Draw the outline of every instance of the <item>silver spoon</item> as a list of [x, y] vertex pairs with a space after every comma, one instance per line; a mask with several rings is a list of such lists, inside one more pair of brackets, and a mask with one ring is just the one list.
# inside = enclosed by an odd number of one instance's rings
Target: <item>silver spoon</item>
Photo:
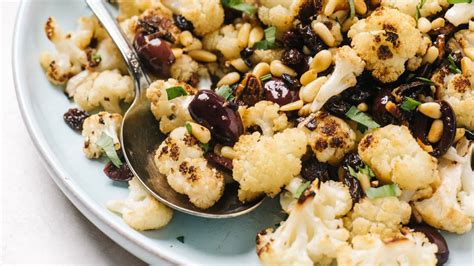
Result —
[[146, 98], [146, 90], [152, 81], [144, 71], [133, 48], [127, 40], [113, 17], [108, 11], [104, 0], [85, 0], [117, 46], [123, 57], [130, 73], [135, 82], [135, 99], [124, 116], [121, 131], [121, 143], [125, 158], [131, 170], [155, 198], [173, 209], [193, 215], [210, 218], [222, 218], [235, 217], [250, 212], [261, 204], [262, 200], [244, 204], [239, 201], [237, 195], [238, 187], [236, 183], [226, 185], [224, 195], [213, 207], [204, 210], [196, 207], [189, 201], [187, 196], [175, 192], [168, 184], [165, 177], [159, 173], [158, 169], [154, 162], [154, 155], [157, 148], [166, 137], [159, 129], [159, 125], [150, 110], [150, 104]]

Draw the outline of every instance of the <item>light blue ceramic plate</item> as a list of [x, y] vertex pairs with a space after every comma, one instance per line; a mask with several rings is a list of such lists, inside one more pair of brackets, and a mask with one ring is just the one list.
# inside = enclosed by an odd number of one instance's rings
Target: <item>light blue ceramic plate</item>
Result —
[[[52, 86], [47, 80], [38, 62], [38, 56], [41, 51], [53, 49], [52, 45], [47, 41], [43, 31], [43, 26], [48, 16], [55, 16], [60, 26], [66, 29], [75, 29], [77, 17], [91, 13], [82, 1], [49, 0], [23, 1], [18, 15], [13, 47], [14, 75], [19, 103], [29, 131], [55, 182], [80, 211], [101, 230], [126, 249], [147, 262], [152, 263], [168, 262], [182, 264], [259, 264], [255, 252], [255, 237], [257, 232], [274, 224], [280, 220], [279, 215], [280, 211], [277, 202], [268, 200], [253, 213], [237, 218], [222, 220], [213, 220], [194, 217], [176, 212], [171, 224], [162, 230], [142, 233], [132, 230], [116, 215], [110, 212], [104, 207], [106, 202], [111, 199], [126, 198], [128, 191], [124, 185], [112, 182], [102, 174], [103, 162], [87, 160], [81, 151], [82, 137], [67, 127], [62, 118], [63, 113], [72, 106], [72, 102], [67, 99], [60, 88]], [[473, 265], [473, 242], [474, 232], [462, 236], [446, 235], [451, 252], [450, 264], [464, 264]], [[184, 244], [175, 239], [179, 236], [185, 236]]]

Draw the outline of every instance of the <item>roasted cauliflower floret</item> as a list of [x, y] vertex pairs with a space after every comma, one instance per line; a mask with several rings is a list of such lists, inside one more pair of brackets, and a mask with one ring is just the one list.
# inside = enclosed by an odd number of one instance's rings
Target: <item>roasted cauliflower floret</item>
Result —
[[407, 60], [415, 56], [422, 44], [422, 36], [420, 32], [416, 27], [416, 21], [411, 17], [395, 9], [385, 8], [381, 7], [374, 11], [370, 16], [355, 23], [348, 32], [348, 36], [352, 39], [351, 45], [358, 54], [367, 64], [367, 69], [372, 71], [372, 75], [379, 80], [386, 83], [395, 81], [405, 70], [405, 64]]
[[[387, 8], [395, 8], [404, 13], [413, 17], [415, 17], [417, 12], [417, 7], [420, 3], [419, 1], [405, 0], [382, 0], [381, 5]], [[449, 6], [449, 3], [445, 0], [426, 0], [421, 8], [418, 8], [421, 16], [424, 17], [428, 17], [432, 15], [436, 14]]]
[[342, 217], [349, 211], [352, 205], [352, 200], [348, 190], [342, 183], [331, 181], [320, 184], [318, 190], [318, 181], [315, 181], [303, 194], [298, 201], [289, 214], [289, 216], [275, 231], [270, 228], [259, 233], [257, 237], [257, 253], [263, 265], [329, 265], [337, 256], [339, 252], [347, 247], [347, 241], [349, 238], [349, 233], [343, 226]]
[[131, 17], [140, 15], [144, 12], [149, 9], [158, 9], [162, 12], [167, 14], [170, 16], [172, 15], [172, 11], [162, 5], [160, 0], [117, 0], [119, 6], [119, 10], [118, 21], [122, 21]]
[[382, 239], [380, 235], [374, 234], [363, 235], [354, 237], [351, 242], [351, 246], [347, 247], [338, 253], [337, 260], [338, 265], [369, 265], [373, 266], [392, 265], [436, 265], [437, 260], [435, 255], [438, 249], [436, 245], [429, 242], [428, 238], [422, 233], [418, 232], [407, 232], [403, 235], [397, 236], [391, 239]]
[[282, 0], [278, 1], [266, 0], [262, 0], [258, 9], [258, 16], [262, 23], [269, 26], [275, 26], [280, 33], [284, 32], [290, 29], [302, 6], [307, 1], [303, 0]]
[[[166, 80], [168, 81], [160, 80], [153, 82], [147, 90], [146, 95], [151, 104], [151, 110], [156, 119], [160, 121], [160, 129], [163, 133], [167, 133], [178, 127], [183, 126], [188, 121], [193, 121], [188, 111], [188, 107], [193, 98], [193, 94], [197, 91], [186, 83], [171, 79]], [[180, 86], [186, 91], [188, 95], [180, 96], [170, 100], [169, 101], [166, 89], [177, 86]]]
[[240, 51], [247, 46], [239, 45], [238, 34], [238, 30], [232, 25], [227, 25], [219, 29], [204, 36], [203, 41], [203, 48], [209, 51], [219, 51], [227, 59], [240, 58]]
[[285, 113], [279, 113], [279, 105], [275, 103], [268, 101], [260, 101], [254, 107], [247, 108], [243, 111], [242, 118], [245, 129], [254, 126], [258, 126], [261, 130], [264, 136], [272, 136], [276, 132], [282, 131], [288, 127], [288, 121], [287, 117]]
[[128, 74], [127, 68], [123, 60], [123, 58], [112, 39], [108, 36], [104, 40], [100, 41], [97, 46], [97, 51], [96, 49], [95, 53], [90, 57], [98, 58], [99, 62], [97, 66], [93, 68], [96, 71], [115, 70], [115, 69], [119, 70], [123, 74]]
[[188, 196], [191, 203], [199, 208], [206, 209], [213, 206], [219, 200], [223, 193], [225, 184], [223, 174], [211, 167], [209, 165], [204, 157], [204, 153], [197, 140], [189, 133], [185, 127], [180, 127], [173, 130], [157, 150], [155, 157], [155, 163], [160, 173], [166, 176], [168, 184], [177, 192]]
[[471, 164], [473, 158], [472, 154], [474, 153], [474, 143], [464, 138], [457, 143], [457, 153], [461, 156], [462, 160], [458, 161], [462, 164], [462, 175], [461, 173], [462, 190], [458, 194], [458, 200], [459, 198], [461, 208], [465, 214], [469, 216], [472, 222], [474, 222], [474, 171]]
[[416, 141], [405, 126], [388, 125], [375, 130], [364, 137], [359, 144], [358, 151], [361, 158], [374, 172], [378, 179], [384, 183], [394, 183], [398, 184], [400, 188], [414, 191], [428, 187], [433, 184], [437, 184], [439, 180], [437, 169], [437, 159], [431, 156], [418, 145]]
[[136, 176], [133, 179], [129, 181], [129, 195], [127, 199], [121, 200], [114, 200], [107, 202], [107, 208], [111, 211], [121, 214], [124, 221], [126, 223], [131, 227], [139, 231], [159, 229], [167, 225], [171, 220], [174, 212], [169, 208], [156, 200], [143, 186]]
[[350, 231], [353, 237], [359, 235], [365, 235], [369, 233], [379, 234], [384, 238], [393, 236], [399, 233], [401, 226], [408, 223], [411, 215], [411, 207], [407, 202], [401, 201], [396, 197], [385, 197], [372, 199], [366, 198], [355, 204], [353, 209], [344, 220], [346, 228]]
[[459, 3], [455, 4], [450, 8], [449, 8], [445, 14], [445, 18], [451, 23], [456, 26], [463, 24], [469, 23], [469, 22], [473, 17], [474, 19], [474, 2], [470, 2], [472, 3]]
[[199, 70], [199, 66], [197, 62], [193, 60], [190, 56], [186, 55], [183, 54], [181, 57], [177, 58], [173, 64], [171, 66], [171, 74], [172, 78], [178, 80], [186, 82], [190, 80], [193, 76], [197, 74]]
[[344, 156], [347, 153], [354, 149], [356, 145], [356, 134], [346, 122], [341, 119], [319, 110], [317, 113], [311, 115], [305, 122], [313, 124], [317, 127], [308, 134], [308, 141], [316, 157], [319, 162], [327, 162], [333, 165], [337, 165]]
[[99, 112], [98, 114], [92, 115], [86, 119], [83, 124], [82, 136], [84, 137], [84, 143], [83, 150], [85, 154], [88, 158], [99, 158], [104, 152], [102, 148], [97, 145], [97, 141], [101, 138], [102, 134], [106, 134], [113, 139], [113, 142], [116, 150], [120, 149], [120, 141], [118, 137], [118, 132], [120, 128], [122, 121], [122, 116], [116, 113], [112, 114], [107, 112]]
[[311, 106], [311, 110], [314, 112], [320, 110], [329, 98], [339, 94], [345, 90], [356, 85], [357, 82], [356, 77], [360, 75], [364, 70], [365, 64], [355, 51], [348, 46], [344, 46], [337, 49], [335, 56], [335, 65], [334, 70], [327, 81], [321, 86]]
[[234, 147], [237, 156], [233, 160], [233, 177], [240, 185], [240, 190], [244, 191], [248, 193], [253, 192], [256, 196], [259, 193], [264, 193], [271, 197], [275, 197], [280, 191], [283, 186], [287, 185], [294, 176], [298, 175], [301, 169], [301, 163], [300, 159], [306, 151], [307, 139], [305, 134], [301, 129], [292, 128], [276, 134], [272, 137], [268, 136], [262, 136], [257, 131], [251, 135], [242, 135]]
[[188, 21], [192, 22], [194, 28], [194, 32], [199, 36], [203, 36], [208, 33], [212, 32], [218, 29], [223, 24], [224, 20], [224, 11], [221, 4], [221, 0], [163, 0], [162, 2], [165, 6], [173, 11], [173, 13], [181, 15], [185, 17]]

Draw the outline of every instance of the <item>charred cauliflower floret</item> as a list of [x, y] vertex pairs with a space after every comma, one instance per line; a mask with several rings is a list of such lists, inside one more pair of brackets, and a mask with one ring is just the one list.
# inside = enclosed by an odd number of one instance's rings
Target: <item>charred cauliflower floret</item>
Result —
[[384, 183], [394, 183], [398, 184], [400, 188], [414, 191], [428, 187], [433, 184], [436, 184], [439, 180], [437, 169], [437, 160], [421, 148], [405, 126], [388, 125], [375, 130], [364, 137], [359, 144], [358, 151], [361, 158], [374, 172], [378, 179]]
[[98, 43], [97, 48], [91, 56], [91, 60], [98, 60], [98, 63], [95, 62], [93, 63], [98, 65], [93, 68], [96, 71], [115, 70], [114, 69], [120, 70], [120, 73], [127, 74], [128, 72], [127, 68], [120, 53], [112, 39], [107, 35], [107, 37]]
[[428, 238], [422, 233], [418, 232], [408, 232], [390, 239], [382, 239], [380, 235], [372, 234], [357, 236], [352, 239], [350, 246], [338, 253], [337, 260], [338, 265], [369, 265], [373, 266], [392, 265], [430, 265], [434, 266], [438, 263], [435, 255], [438, 249], [436, 245], [429, 242]]
[[470, 2], [472, 3], [459, 3], [455, 4], [450, 8], [449, 8], [445, 14], [445, 18], [451, 23], [455, 26], [460, 26], [458, 25], [469, 23], [469, 22], [473, 17], [474, 19], [474, 2]]
[[356, 50], [358, 54], [367, 64], [367, 69], [372, 71], [372, 75], [379, 80], [386, 83], [395, 81], [405, 70], [405, 64], [407, 60], [415, 56], [422, 44], [422, 36], [420, 32], [416, 27], [416, 22], [414, 18], [395, 9], [385, 8], [381, 7], [374, 11], [370, 16], [355, 23], [348, 32], [348, 36], [352, 39], [351, 46]]
[[167, 225], [171, 220], [174, 212], [169, 208], [156, 200], [143, 186], [136, 176], [133, 179], [129, 181], [129, 195], [127, 199], [121, 200], [112, 200], [107, 203], [107, 208], [111, 211], [121, 214], [124, 221], [126, 223], [131, 227], [139, 231], [159, 229]]
[[119, 10], [118, 21], [122, 21], [131, 17], [140, 15], [147, 10], [152, 9], [158, 9], [162, 12], [168, 14], [170, 17], [172, 14], [172, 12], [162, 4], [160, 0], [117, 0], [119, 6]]
[[[188, 106], [193, 98], [193, 94], [197, 91], [186, 83], [171, 79], [166, 80], [168, 81], [160, 80], [153, 82], [147, 90], [146, 95], [151, 104], [151, 110], [156, 119], [160, 121], [160, 130], [164, 133], [168, 133], [178, 127], [183, 126], [188, 121], [193, 121], [188, 110]], [[180, 96], [169, 100], [168, 98], [167, 89], [179, 86], [186, 91], [188, 95]]]
[[302, 8], [308, 1], [304, 0], [281, 0], [277, 1], [269, 0], [260, 0], [260, 5], [258, 9], [258, 16], [262, 23], [269, 26], [275, 26], [278, 32], [284, 32], [291, 28], [295, 19], [299, 13]]
[[464, 138], [457, 143], [457, 152], [461, 158], [458, 162], [462, 165], [462, 172], [461, 176], [462, 190], [458, 194], [458, 200], [459, 198], [461, 208], [465, 214], [469, 216], [472, 222], [474, 222], [474, 171], [472, 167], [471, 163], [473, 159], [474, 147], [474, 143]]
[[320, 110], [327, 101], [333, 96], [340, 94], [345, 90], [356, 85], [357, 81], [356, 77], [360, 75], [364, 70], [365, 64], [355, 51], [348, 46], [344, 46], [337, 49], [335, 56], [335, 65], [334, 70], [327, 81], [321, 86], [311, 106], [311, 110], [314, 112]]
[[261, 130], [264, 136], [272, 136], [276, 132], [282, 131], [288, 127], [288, 121], [287, 117], [285, 113], [279, 113], [279, 105], [275, 103], [267, 101], [260, 101], [254, 107], [247, 108], [243, 111], [242, 118], [245, 129], [254, 126], [258, 126]]
[[225, 184], [223, 174], [211, 167], [209, 165], [204, 157], [204, 153], [197, 140], [189, 133], [185, 127], [180, 127], [173, 130], [157, 150], [155, 157], [155, 163], [160, 173], [166, 176], [168, 184], [177, 192], [188, 196], [191, 203], [199, 208], [206, 209], [213, 206], [219, 200], [223, 193]]
[[128, 103], [133, 101], [135, 93], [132, 79], [126, 75], [122, 76], [118, 70], [98, 72], [92, 72], [85, 70], [71, 79], [66, 88], [66, 91], [70, 97], [73, 97], [75, 102], [83, 109], [87, 111], [93, 111], [99, 107], [103, 107], [105, 111], [113, 113], [121, 113], [122, 111], [120, 105], [121, 101]]
[[183, 54], [183, 55], [175, 60], [175, 61], [171, 66], [171, 74], [172, 78], [178, 80], [186, 82], [190, 80], [193, 76], [197, 74], [199, 70], [199, 66], [197, 62], [193, 60], [190, 56], [186, 55]]
[[346, 122], [341, 119], [319, 110], [317, 113], [313, 114], [304, 121], [315, 125], [315, 129], [308, 134], [308, 141], [316, 157], [319, 162], [327, 162], [333, 165], [337, 165], [344, 156], [347, 153], [355, 148], [356, 144], [356, 134]]
[[245, 47], [239, 43], [238, 36], [238, 31], [235, 26], [231, 24], [223, 27], [204, 36], [203, 41], [203, 48], [209, 51], [218, 51], [228, 60], [236, 58], [240, 58], [240, 52]]
[[306, 151], [307, 139], [305, 134], [301, 129], [292, 128], [276, 134], [272, 137], [268, 136], [262, 136], [257, 131], [251, 135], [242, 135], [234, 147], [237, 156], [233, 160], [233, 177], [240, 185], [240, 190], [248, 193], [253, 192], [254, 196], [260, 193], [264, 193], [271, 197], [275, 197], [280, 191], [283, 186], [287, 185], [294, 176], [298, 175], [301, 169], [301, 158]]
[[212, 32], [218, 29], [223, 24], [224, 20], [224, 11], [220, 0], [163, 0], [162, 2], [165, 6], [173, 11], [173, 13], [181, 15], [185, 17], [188, 21], [192, 22], [194, 28], [194, 32], [199, 36], [203, 36], [208, 33]]
[[438, 13], [449, 6], [448, 0], [428, 0], [424, 1], [424, 3], [420, 8], [420, 2], [411, 0], [382, 0], [381, 5], [387, 8], [395, 8], [404, 13], [413, 17], [415, 17], [417, 13], [417, 9], [419, 10], [420, 16], [424, 17], [428, 17]]
[[97, 141], [101, 138], [102, 134], [107, 134], [107, 136], [111, 137], [113, 141], [116, 150], [120, 149], [120, 141], [118, 137], [118, 132], [120, 128], [122, 121], [122, 116], [119, 114], [113, 114], [106, 112], [101, 112], [91, 116], [86, 119], [83, 124], [82, 136], [84, 137], [84, 143], [83, 150], [85, 154], [88, 158], [99, 158], [104, 152], [102, 148], [98, 144], [97, 146]]
[[349, 238], [349, 233], [343, 226], [342, 217], [349, 211], [352, 205], [352, 200], [348, 190], [342, 183], [331, 181], [320, 184], [318, 189], [318, 181], [315, 181], [303, 194], [291, 211], [288, 218], [274, 231], [272, 228], [265, 230], [258, 234], [257, 239], [257, 253], [263, 265], [330, 265], [332, 261], [336, 258], [339, 252], [347, 247], [347, 241]]
[[372, 199], [366, 198], [355, 204], [353, 209], [344, 220], [346, 228], [351, 232], [352, 236], [363, 235], [370, 233], [378, 234], [385, 238], [393, 236], [399, 233], [401, 226], [408, 223], [411, 215], [411, 208], [409, 204], [403, 201], [401, 201], [396, 197], [385, 197]]

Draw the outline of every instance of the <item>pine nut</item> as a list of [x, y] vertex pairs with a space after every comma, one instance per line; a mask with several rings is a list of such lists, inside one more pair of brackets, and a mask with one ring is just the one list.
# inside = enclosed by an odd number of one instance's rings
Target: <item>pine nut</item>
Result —
[[202, 44], [200, 40], [196, 38], [194, 38], [191, 44], [188, 46], [182, 49], [187, 52], [194, 50], [201, 50], [202, 48]]
[[180, 33], [179, 38], [181, 44], [186, 47], [192, 44], [194, 38], [193, 37], [191, 32], [188, 31], [184, 31]]
[[214, 62], [217, 60], [217, 56], [214, 54], [210, 52], [203, 50], [194, 50], [187, 53], [193, 59], [197, 61], [204, 62]]
[[352, 26], [353, 25], [360, 20], [355, 16], [353, 18], [349, 18], [344, 21], [342, 25], [341, 30], [343, 32], [348, 32]]
[[339, 1], [333, 0], [328, 0], [324, 9], [324, 15], [329, 16], [331, 16], [334, 12], [337, 6], [338, 2]]
[[360, 15], [364, 15], [367, 11], [367, 6], [364, 0], [354, 0], [354, 5], [356, 13]]
[[369, 1], [372, 6], [375, 7], [379, 6], [381, 2], [381, 0], [371, 0]]
[[362, 112], [366, 112], [368, 109], [368, 105], [365, 103], [363, 102], [357, 105], [357, 109]]
[[191, 128], [191, 134], [200, 142], [204, 144], [205, 144], [209, 142], [211, 138], [211, 134], [209, 130], [206, 128], [196, 123], [192, 122], [188, 122]]
[[430, 143], [437, 143], [441, 139], [443, 132], [443, 124], [442, 120], [438, 120], [435, 120], [432, 124], [429, 132], [427, 138]]
[[322, 50], [316, 54], [311, 62], [310, 67], [310, 69], [314, 69], [318, 73], [326, 70], [332, 63], [332, 53], [328, 50]]
[[234, 59], [229, 62], [231, 66], [232, 66], [237, 70], [242, 73], [249, 71], [249, 68], [243, 60], [242, 58], [236, 58], [238, 59]]
[[474, 47], [466, 47], [468, 48], [464, 48], [463, 51], [467, 57], [468, 57], [472, 60], [474, 60]]
[[232, 147], [227, 146], [223, 146], [220, 151], [221, 156], [226, 157], [224, 158], [232, 159], [236, 158], [236, 154], [237, 155], [235, 151]]
[[240, 79], [240, 74], [237, 72], [231, 72], [222, 77], [217, 84], [217, 88], [218, 87], [225, 85], [231, 85], [239, 81]]
[[183, 49], [179, 48], [172, 48], [172, 52], [175, 58], [180, 58], [183, 54]]
[[260, 27], [256, 27], [252, 29], [249, 34], [248, 47], [253, 47], [253, 45], [257, 42], [261, 41], [264, 37], [264, 32], [262, 28]]
[[292, 102], [280, 107], [280, 111], [285, 111], [283, 112], [289, 111], [293, 111], [298, 110], [302, 108], [304, 104], [302, 100], [297, 100], [299, 101]]
[[349, 14], [348, 10], [339, 10], [335, 12], [329, 17], [332, 19], [336, 21], [343, 21], [347, 18]]
[[272, 75], [277, 77], [281, 77], [283, 74], [287, 74], [293, 77], [295, 77], [297, 74], [294, 70], [289, 67], [285, 65], [279, 60], [273, 60], [270, 65], [270, 70]]
[[298, 115], [302, 117], [308, 116], [311, 112], [311, 103], [309, 103], [305, 104], [298, 112]]
[[417, 26], [420, 31], [420, 32], [425, 33], [429, 32], [431, 29], [431, 23], [427, 18], [423, 17], [422, 17], [418, 19]]
[[305, 86], [300, 89], [300, 99], [301, 99], [305, 102], [312, 102], [318, 93], [322, 85], [327, 81], [327, 77], [323, 76], [312, 81]]
[[474, 32], [474, 21], [472, 20], [470, 20], [468, 26], [469, 30], [472, 32]]
[[252, 74], [259, 78], [265, 75], [270, 73], [270, 66], [268, 63], [262, 62], [260, 63], [258, 63], [254, 68], [252, 72]]
[[439, 17], [439, 18], [436, 19], [431, 22], [431, 28], [434, 29], [440, 28], [445, 26], [445, 22], [444, 18]]
[[438, 119], [442, 116], [439, 103], [434, 102], [426, 102], [428, 103], [424, 103], [419, 106], [418, 105], [418, 110], [425, 115], [429, 117], [434, 119]]
[[430, 145], [428, 145], [423, 142], [418, 138], [416, 138], [416, 140], [418, 144], [423, 150], [427, 152], [431, 152], [433, 151], [433, 147]]
[[251, 30], [251, 25], [248, 23], [244, 23], [246, 24], [243, 24], [238, 33], [238, 46], [242, 48], [247, 47], [249, 39], [250, 32]]
[[458, 142], [463, 136], [464, 138], [465, 133], [465, 129], [463, 128], [457, 128], [456, 131], [455, 136], [454, 143]]
[[317, 35], [321, 38], [324, 43], [330, 47], [334, 47], [336, 45], [336, 41], [330, 30], [329, 30], [327, 26], [320, 22], [316, 22], [316, 21], [312, 23], [312, 28]]
[[314, 69], [309, 69], [309, 70], [302, 74], [301, 79], [300, 77], [300, 82], [302, 86], [305, 86], [317, 78], [317, 71]]
[[468, 76], [470, 75], [469, 72], [470, 71], [473, 69], [474, 69], [474, 62], [470, 59], [467, 57], [463, 57], [461, 60], [461, 71], [463, 75]]
[[432, 46], [430, 47], [429, 47], [426, 53], [423, 57], [422, 63], [432, 63], [437, 59], [439, 55], [439, 51], [437, 47], [433, 46]]

